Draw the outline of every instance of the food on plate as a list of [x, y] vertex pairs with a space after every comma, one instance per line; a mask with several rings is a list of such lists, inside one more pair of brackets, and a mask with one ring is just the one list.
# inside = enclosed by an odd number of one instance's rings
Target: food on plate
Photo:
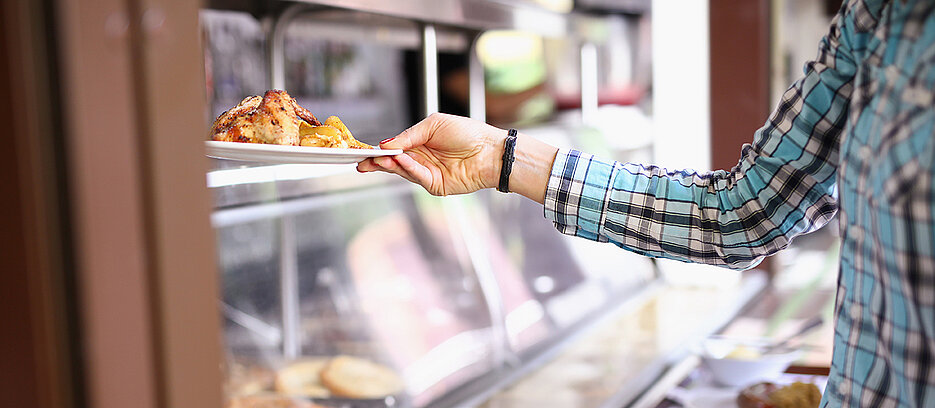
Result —
[[762, 355], [759, 350], [749, 346], [742, 345], [736, 347], [729, 353], [724, 357], [727, 358], [741, 360], [756, 360], [762, 357]]
[[321, 382], [336, 396], [351, 398], [380, 398], [398, 393], [402, 390], [403, 385], [402, 381], [394, 371], [387, 367], [362, 358], [347, 356], [339, 356], [330, 360], [321, 372]]
[[321, 384], [320, 375], [323, 369], [328, 364], [329, 359], [325, 357], [318, 358], [306, 358], [292, 363], [280, 370], [276, 376], [275, 385], [276, 391], [282, 394], [315, 398], [326, 398], [330, 396], [330, 391]]
[[818, 407], [821, 399], [821, 393], [816, 385], [802, 382], [796, 382], [779, 389], [770, 394], [769, 398], [774, 407], [779, 408], [795, 408]]
[[323, 125], [317, 126], [309, 125], [303, 122], [300, 126], [300, 146], [343, 148], [353, 148], [368, 149], [373, 147], [356, 140], [341, 120], [336, 116], [329, 116]]
[[226, 372], [227, 375], [225, 383], [225, 395], [230, 396], [240, 396], [254, 394], [269, 390], [273, 384], [275, 377], [275, 373], [271, 370], [265, 367], [254, 364], [246, 364], [235, 362], [230, 364]]
[[402, 381], [396, 373], [389, 368], [366, 359], [348, 356], [338, 356], [333, 358], [323, 357], [304, 358], [296, 361], [279, 370], [276, 376], [275, 389], [279, 394], [315, 398], [328, 398], [332, 396], [351, 398], [381, 398], [398, 393], [403, 387]]
[[752, 385], [743, 389], [738, 395], [737, 400], [739, 408], [811, 408], [818, 407], [821, 399], [821, 393], [817, 386], [813, 384], [798, 382], [785, 386], [780, 386], [773, 383], [764, 382]]
[[323, 408], [320, 406], [298, 398], [292, 398], [274, 394], [256, 394], [258, 395], [243, 396], [234, 398], [227, 401], [224, 408]]
[[344, 124], [335, 116], [329, 117], [324, 125], [310, 112], [301, 106], [284, 90], [269, 90], [262, 96], [248, 96], [235, 107], [223, 113], [214, 121], [211, 131], [211, 140], [220, 141], [284, 145], [351, 148], [373, 148], [371, 146], [356, 140]]

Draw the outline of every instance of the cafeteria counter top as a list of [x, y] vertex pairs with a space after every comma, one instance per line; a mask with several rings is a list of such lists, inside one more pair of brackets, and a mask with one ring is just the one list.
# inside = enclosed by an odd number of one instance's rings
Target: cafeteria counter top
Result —
[[672, 376], [680, 378], [685, 375], [671, 372], [690, 370], [698, 363], [690, 351], [699, 341], [725, 326], [768, 285], [763, 271], [747, 271], [737, 284], [726, 287], [691, 287], [663, 284], [620, 306], [620, 310], [580, 333], [569, 346], [541, 366], [530, 369], [518, 382], [494, 395], [480, 406], [488, 408], [535, 407], [617, 407], [648, 404], [654, 405], [652, 394], [664, 395], [665, 390], [653, 390]]

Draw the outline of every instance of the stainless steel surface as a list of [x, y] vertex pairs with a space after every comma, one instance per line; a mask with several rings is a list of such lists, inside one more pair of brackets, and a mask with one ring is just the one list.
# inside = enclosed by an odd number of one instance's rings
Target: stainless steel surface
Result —
[[477, 52], [477, 43], [478, 37], [475, 37], [468, 52], [469, 64], [469, 85], [469, 116], [474, 119], [479, 121], [486, 122], [486, 99], [485, 76], [484, 68]]
[[[455, 406], [468, 407], [477, 406], [485, 402], [498, 392], [510, 386], [554, 359], [558, 355], [590, 332], [617, 316], [623, 311], [637, 307], [648, 300], [662, 288], [662, 282], [658, 280], [643, 287], [633, 288], [629, 291], [620, 294], [615, 305], [607, 307], [603, 313], [593, 314], [582, 320], [572, 327], [568, 328], [562, 336], [558, 336], [551, 341], [539, 345], [536, 350], [532, 350], [526, 354], [532, 357], [524, 360], [518, 365], [493, 373], [451, 393], [446, 399], [439, 402], [439, 406]], [[546, 393], [550, 390], [542, 390]]]
[[593, 125], [598, 107], [598, 59], [596, 46], [590, 42], [586, 42], [581, 45], [580, 52], [581, 105], [582, 122], [587, 125]]
[[397, 184], [365, 190], [358, 190], [318, 196], [312, 196], [284, 201], [275, 201], [262, 204], [218, 210], [213, 213], [211, 218], [213, 227], [218, 228], [241, 224], [262, 219], [281, 217], [338, 206], [347, 201], [378, 195], [385, 197], [391, 197], [412, 192], [414, 188], [410, 185], [401, 183]]
[[424, 113], [426, 117], [433, 113], [438, 112], [439, 106], [439, 97], [438, 62], [437, 60], [438, 56], [436, 32], [435, 27], [430, 24], [425, 24], [422, 28], [422, 40], [421, 44], [422, 50], [423, 95]]
[[293, 4], [287, 8], [275, 18], [268, 32], [267, 41], [269, 72], [269, 89], [285, 89], [285, 73], [284, 69], [285, 65], [284, 48], [286, 26], [298, 15], [312, 9], [308, 4]]
[[299, 308], [300, 300], [298, 281], [297, 248], [294, 223], [292, 216], [282, 216], [280, 226], [280, 243], [281, 247], [280, 266], [280, 289], [282, 316], [283, 336], [282, 348], [284, 357], [291, 360], [297, 359], [301, 355], [300, 320]]
[[[213, 160], [218, 168], [207, 173], [207, 183], [213, 194], [215, 206], [217, 210], [287, 199], [359, 190], [373, 187], [402, 186], [412, 189], [412, 184], [394, 175], [382, 173], [372, 173], [364, 177], [356, 177], [355, 165], [299, 165], [245, 166], [240, 163], [222, 160]], [[275, 189], [269, 188], [274, 181]], [[217, 217], [218, 211], [212, 216]]]
[[767, 354], [775, 350], [777, 350], [787, 346], [790, 341], [821, 326], [824, 322], [822, 316], [815, 316], [806, 321], [799, 330], [772, 345], [768, 346], [762, 350], [762, 354]]
[[697, 342], [716, 332], [725, 326], [738, 315], [758, 296], [767, 288], [768, 280], [764, 271], [750, 271], [745, 273], [745, 279], [742, 281], [738, 296], [733, 300], [731, 305], [716, 316], [712, 316], [710, 320], [694, 333], [685, 337], [681, 345], [674, 350], [667, 356], [659, 357], [649, 365], [643, 374], [630, 384], [620, 389], [600, 407], [602, 408], [618, 408], [632, 403], [637, 400], [644, 391], [649, 390], [657, 378], [664, 375], [676, 363], [691, 353], [690, 347], [693, 342]]
[[370, 0], [302, 0], [303, 3], [324, 5], [400, 17], [419, 21], [449, 25], [481, 30], [494, 29], [514, 29], [528, 31], [550, 36], [561, 36], [567, 33], [567, 22], [564, 14], [556, 13], [533, 5], [515, 2], [480, 0], [410, 0], [392, 1]]
[[470, 260], [474, 268], [481, 291], [485, 298], [492, 324], [491, 331], [492, 340], [496, 346], [492, 354], [492, 360], [495, 366], [499, 367], [506, 363], [513, 365], [518, 361], [515, 355], [508, 355], [508, 344], [506, 335], [505, 318], [501, 293], [490, 261], [483, 240], [476, 229], [471, 227], [472, 221], [464, 208], [463, 201], [458, 198], [453, 198], [448, 204], [454, 214], [462, 232]]
[[651, 9], [652, 0], [576, 0], [576, 7], [582, 8], [599, 12], [608, 12], [606, 11], [634, 14], [648, 13]]
[[689, 355], [674, 364], [663, 374], [635, 401], [629, 405], [629, 408], [652, 408], [657, 406], [665, 397], [669, 390], [675, 387], [696, 368], [700, 365], [701, 359], [695, 355]]
[[225, 317], [244, 328], [245, 328], [258, 335], [265, 340], [271, 345], [281, 345], [283, 340], [282, 331], [275, 327], [270, 325], [250, 314], [238, 309], [233, 306], [222, 301], [220, 304]]

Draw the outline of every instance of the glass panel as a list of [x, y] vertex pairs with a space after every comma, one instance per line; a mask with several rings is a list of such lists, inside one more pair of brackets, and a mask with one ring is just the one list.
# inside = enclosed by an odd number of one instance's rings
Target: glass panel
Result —
[[296, 19], [286, 30], [285, 45], [285, 86], [298, 102], [322, 120], [332, 115], [340, 117], [359, 141], [375, 145], [381, 140], [396, 134], [408, 127], [411, 109], [408, 97], [410, 86], [405, 70], [405, 51], [417, 48], [420, 40], [418, 28], [414, 23], [398, 19], [334, 10], [325, 10], [305, 14]]
[[208, 104], [210, 109], [208, 120], [208, 125], [219, 115], [237, 104], [247, 95], [262, 95], [266, 88], [268, 72], [265, 34], [259, 21], [247, 13], [211, 10], [201, 10], [200, 17], [204, 48], [205, 68]]
[[[289, 182], [260, 183], [239, 192], [247, 205], [219, 209], [214, 213], [222, 271], [222, 306], [226, 320], [225, 342], [228, 350], [228, 396], [271, 392], [312, 398], [323, 403], [423, 406], [450, 390], [494, 368], [494, 340], [488, 308], [454, 217], [443, 201], [402, 184], [278, 200], [280, 186]], [[403, 388], [395, 392], [361, 386], [350, 391], [323, 380], [337, 362], [349, 364], [368, 375], [384, 374], [383, 382], [399, 381]], [[290, 358], [290, 300], [293, 293], [295, 297], [297, 357]], [[346, 176], [337, 174], [318, 181], [331, 185]], [[224, 189], [243, 185], [215, 187], [216, 197], [226, 197]]]
[[282, 331], [279, 290], [279, 227], [274, 220], [262, 220], [217, 229], [218, 252], [221, 269], [221, 307], [224, 318], [224, 342], [227, 347], [227, 377], [225, 392], [229, 395], [251, 393], [272, 386], [273, 374], [271, 367], [280, 360]]
[[485, 222], [475, 221], [474, 226], [481, 230], [481, 241], [486, 242], [492, 268], [497, 278], [503, 301], [506, 334], [513, 351], [522, 352], [538, 343], [558, 334], [559, 330], [593, 312], [607, 301], [607, 292], [597, 281], [589, 278], [577, 264], [564, 239], [543, 216], [541, 206], [529, 200], [520, 200], [493, 192], [480, 192], [477, 196], [474, 218]]

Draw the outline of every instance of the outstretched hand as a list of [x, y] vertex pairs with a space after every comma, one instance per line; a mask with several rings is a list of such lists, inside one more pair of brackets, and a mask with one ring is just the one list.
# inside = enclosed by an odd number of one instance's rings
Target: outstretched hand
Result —
[[425, 188], [429, 193], [439, 196], [468, 193], [497, 186], [500, 169], [500, 161], [506, 131], [469, 118], [439, 113], [435, 113], [395, 137], [381, 142], [380, 147], [384, 149], [402, 149], [405, 153], [398, 155], [369, 158], [357, 164], [358, 172], [382, 171], [396, 174]]

